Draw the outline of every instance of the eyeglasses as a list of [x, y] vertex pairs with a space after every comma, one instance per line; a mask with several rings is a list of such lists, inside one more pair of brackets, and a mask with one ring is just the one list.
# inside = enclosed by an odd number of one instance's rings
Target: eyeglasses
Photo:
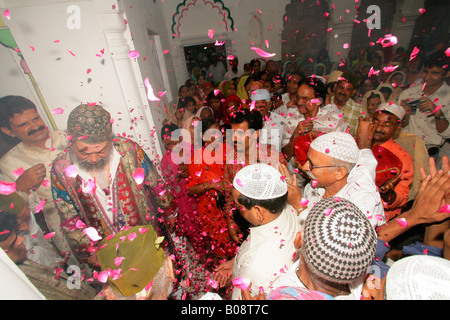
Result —
[[307, 163], [310, 169], [310, 171], [314, 169], [321, 168], [325, 168], [338, 167], [335, 165], [319, 166], [312, 165], [311, 161], [308, 158], [305, 163], [305, 167]]

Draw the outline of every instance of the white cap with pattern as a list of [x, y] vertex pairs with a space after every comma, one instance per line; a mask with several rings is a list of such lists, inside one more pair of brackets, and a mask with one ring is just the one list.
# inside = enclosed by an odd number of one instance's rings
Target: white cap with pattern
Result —
[[330, 156], [333, 158], [337, 159], [351, 163], [356, 163], [359, 158], [359, 149], [355, 140], [352, 135], [347, 133], [341, 132], [331, 132], [318, 137], [311, 143], [310, 148], [322, 153]]
[[248, 165], [239, 170], [233, 181], [233, 187], [245, 196], [252, 199], [263, 200], [279, 198], [287, 193], [287, 184], [280, 172], [273, 167], [266, 164], [258, 163], [256, 164]]

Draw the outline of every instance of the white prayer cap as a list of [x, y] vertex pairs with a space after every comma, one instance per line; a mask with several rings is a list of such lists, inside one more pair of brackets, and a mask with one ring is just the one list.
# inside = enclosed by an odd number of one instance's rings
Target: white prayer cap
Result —
[[404, 108], [401, 106], [397, 104], [393, 103], [382, 103], [377, 110], [378, 111], [386, 111], [391, 113], [398, 117], [399, 120], [403, 120], [403, 116], [404, 117], [406, 112]]
[[258, 163], [256, 164], [248, 165], [239, 170], [233, 181], [233, 187], [245, 196], [252, 199], [263, 200], [279, 198], [280, 197], [287, 193], [287, 184], [284, 180], [280, 172], [273, 167], [266, 164]]
[[387, 273], [386, 286], [386, 298], [389, 300], [446, 300], [450, 299], [450, 261], [444, 258], [425, 255], [414, 255], [397, 260], [391, 267]]
[[354, 138], [350, 134], [342, 132], [331, 132], [318, 137], [311, 143], [310, 148], [322, 153], [330, 156], [333, 158], [337, 159], [351, 163], [357, 163], [359, 156], [359, 149]]
[[271, 99], [269, 91], [265, 89], [258, 89], [254, 91], [253, 91], [251, 95], [251, 99], [252, 101], [256, 101], [263, 100], [268, 101]]

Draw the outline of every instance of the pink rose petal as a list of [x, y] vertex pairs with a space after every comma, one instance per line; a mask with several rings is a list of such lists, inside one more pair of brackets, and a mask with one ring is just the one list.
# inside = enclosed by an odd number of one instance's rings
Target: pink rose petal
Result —
[[450, 212], [450, 205], [448, 204], [447, 204], [443, 206], [437, 211], [440, 212], [446, 213]]
[[5, 9], [7, 10], [4, 10], [3, 14], [6, 19], [10, 20], [10, 14], [9, 9]]
[[256, 47], [251, 47], [251, 50], [253, 50], [260, 56], [265, 58], [269, 58], [274, 56], [277, 54], [273, 53], [268, 53], [263, 50]]
[[22, 167], [19, 168], [11, 172], [17, 177], [20, 177], [24, 172], [24, 168]]
[[214, 29], [209, 29], [208, 32], [208, 36], [211, 40], [214, 36]]
[[405, 218], [398, 218], [400, 219], [396, 219], [397, 223], [403, 228], [407, 227], [408, 225], [408, 224]]
[[307, 206], [307, 205], [309, 202], [309, 200], [305, 198], [302, 198], [301, 201], [301, 205], [303, 206]]
[[48, 239], [52, 238], [55, 234], [55, 232], [51, 232], [46, 234], [45, 233], [44, 238], [48, 240]]
[[117, 257], [114, 259], [114, 263], [116, 266], [120, 266], [122, 263], [123, 259], [126, 259], [123, 257]]
[[16, 184], [15, 182], [11, 183], [2, 181], [0, 181], [0, 194], [7, 195], [8, 195], [16, 191]]
[[89, 227], [83, 230], [83, 232], [93, 241], [98, 241], [102, 239], [99, 235], [96, 229], [92, 227]]
[[250, 286], [250, 280], [246, 278], [242, 277], [239, 277], [232, 280], [232, 284], [236, 287], [244, 291]]
[[108, 278], [108, 271], [106, 270], [98, 274], [98, 276], [97, 280], [102, 283], [106, 283]]
[[74, 178], [78, 175], [76, 166], [75, 165], [71, 165], [69, 166], [65, 169], [66, 176], [67, 175], [69, 177]]
[[149, 79], [147, 76], [144, 81], [145, 86], [146, 86], [148, 91], [147, 96], [147, 97], [149, 101], [160, 101], [160, 98], [156, 97], [154, 93], [153, 94], [153, 89], [151, 83], [150, 85]]
[[79, 220], [77, 220], [76, 225], [76, 226], [78, 229], [82, 229], [86, 227], [85, 223], [83, 221]]
[[137, 58], [141, 55], [140, 54], [139, 52], [135, 50], [130, 50], [128, 54], [129, 58]]
[[145, 178], [145, 169], [143, 168], [137, 168], [134, 172], [133, 177], [137, 184], [142, 184]]

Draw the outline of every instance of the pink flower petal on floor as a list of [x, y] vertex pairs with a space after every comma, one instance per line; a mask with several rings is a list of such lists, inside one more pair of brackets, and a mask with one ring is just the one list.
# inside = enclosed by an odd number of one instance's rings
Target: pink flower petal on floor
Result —
[[130, 50], [128, 54], [129, 58], [137, 58], [141, 55], [140, 54], [139, 52], [135, 50]]
[[251, 50], [253, 50], [260, 56], [264, 58], [268, 58], [272, 57], [276, 55], [275, 53], [268, 53], [265, 51], [256, 47], [251, 47]]
[[83, 230], [83, 232], [93, 241], [98, 241], [102, 239], [99, 235], [96, 229], [92, 227], [89, 227]]
[[17, 177], [20, 177], [24, 172], [24, 170], [22, 166], [21, 168], [19, 168], [11, 172]]
[[145, 178], [145, 169], [143, 168], [137, 168], [134, 172], [133, 177], [137, 184], [142, 184]]
[[246, 278], [242, 277], [240, 277], [233, 279], [232, 282], [233, 285], [241, 290], [245, 291], [250, 285], [250, 280]]
[[11, 183], [2, 181], [0, 181], [0, 194], [7, 195], [8, 195], [16, 191], [16, 184], [15, 182]]
[[66, 176], [67, 175], [69, 177], [74, 178], [78, 175], [76, 166], [75, 165], [71, 165], [69, 166], [65, 169]]

